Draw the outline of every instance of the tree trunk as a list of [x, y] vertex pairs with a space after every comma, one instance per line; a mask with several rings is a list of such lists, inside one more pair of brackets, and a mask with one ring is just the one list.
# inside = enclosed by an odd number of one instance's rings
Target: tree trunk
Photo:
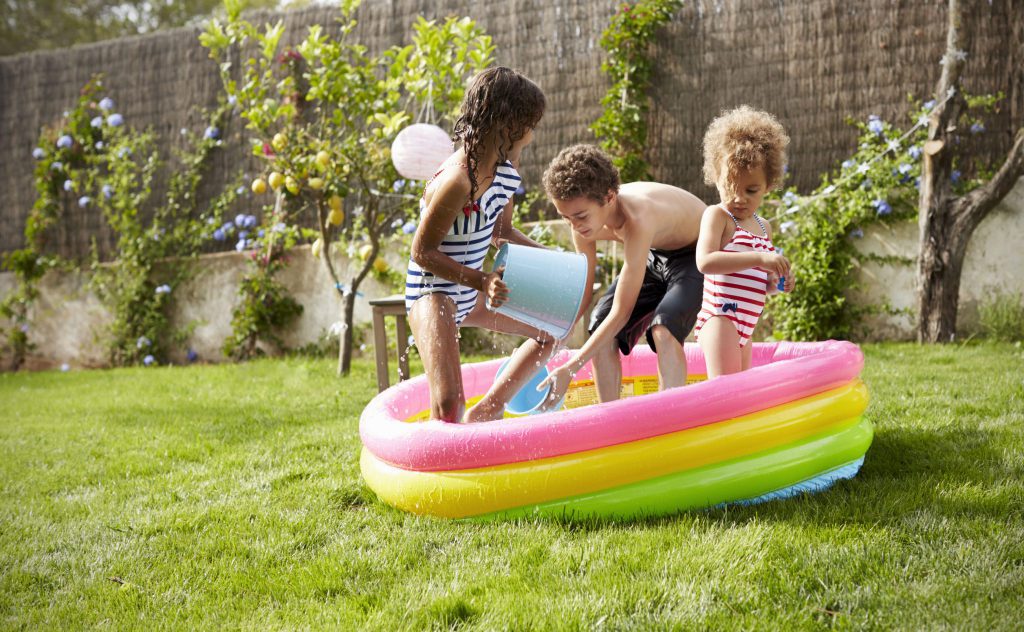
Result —
[[355, 290], [343, 293], [341, 320], [344, 325], [339, 346], [338, 376], [346, 376], [350, 373], [354, 336], [354, 311], [356, 295]]

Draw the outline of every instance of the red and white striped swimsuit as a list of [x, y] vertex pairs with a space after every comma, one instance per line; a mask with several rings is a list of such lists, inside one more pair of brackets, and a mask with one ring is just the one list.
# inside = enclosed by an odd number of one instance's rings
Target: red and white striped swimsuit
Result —
[[[694, 328], [695, 339], [699, 336], [700, 329], [709, 318], [716, 316], [724, 316], [733, 322], [739, 335], [739, 343], [742, 348], [749, 340], [763, 310], [767, 289], [768, 272], [758, 267], [727, 274], [705, 274], [704, 279], [702, 307]], [[742, 228], [734, 216], [726, 209], [719, 207], [728, 214], [736, 226], [732, 239], [721, 250], [725, 252], [772, 252], [776, 251], [760, 218], [755, 213], [753, 216], [762, 230], [763, 236], [756, 235]]]

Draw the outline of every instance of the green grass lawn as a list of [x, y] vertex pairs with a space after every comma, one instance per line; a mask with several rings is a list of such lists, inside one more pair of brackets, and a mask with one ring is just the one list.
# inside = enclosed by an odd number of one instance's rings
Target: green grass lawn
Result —
[[578, 525], [533, 521], [487, 524], [449, 522], [405, 515], [380, 503], [360, 483], [358, 417], [375, 390], [371, 362], [358, 362], [347, 380], [335, 379], [332, 360], [284, 359], [237, 365], [0, 375], [0, 626], [4, 629], [318, 629], [661, 629], [780, 628], [1021, 629], [1024, 594], [1024, 349], [1009, 345], [946, 346], [882, 345], [864, 347], [875, 439], [859, 476], [825, 493], [756, 506], [708, 510], [648, 522]]

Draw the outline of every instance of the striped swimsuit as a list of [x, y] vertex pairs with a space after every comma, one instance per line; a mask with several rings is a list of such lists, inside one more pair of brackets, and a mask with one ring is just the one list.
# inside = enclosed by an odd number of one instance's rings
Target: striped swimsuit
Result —
[[[768, 272], [760, 268], [756, 267], [728, 274], [705, 274], [702, 307], [697, 319], [694, 331], [695, 338], [699, 337], [699, 331], [709, 318], [716, 316], [724, 316], [733, 322], [739, 335], [739, 343], [742, 348], [749, 340], [763, 310], [767, 289]], [[761, 220], [757, 215], [753, 215], [761, 229], [763, 236], [756, 235], [742, 228], [734, 216], [726, 209], [719, 207], [731, 217], [736, 226], [732, 239], [722, 250], [726, 252], [767, 252], [774, 253], [775, 249]]]
[[[466, 207], [464, 215], [459, 215], [439, 246], [439, 250], [463, 265], [480, 270], [488, 252], [495, 223], [521, 182], [520, 176], [508, 160], [498, 165], [493, 182], [472, 207]], [[417, 299], [427, 294], [440, 293], [451, 297], [457, 308], [455, 323], [459, 326], [476, 304], [478, 291], [436, 276], [410, 260], [407, 269], [405, 297], [406, 310], [409, 311]], [[425, 195], [420, 200], [421, 218], [426, 206]]]

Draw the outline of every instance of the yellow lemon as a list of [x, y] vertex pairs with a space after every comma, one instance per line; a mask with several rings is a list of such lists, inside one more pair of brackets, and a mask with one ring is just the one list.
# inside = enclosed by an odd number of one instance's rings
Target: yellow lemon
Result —
[[271, 188], [275, 190], [279, 189], [284, 182], [285, 181], [284, 176], [280, 173], [275, 171], [270, 174], [268, 178], [269, 184]]
[[333, 195], [329, 200], [330, 208], [334, 211], [342, 211], [342, 203], [343, 201], [341, 197], [337, 195]]
[[322, 250], [322, 240], [318, 237], [313, 243], [311, 247], [311, 253], [314, 258], [319, 258]]
[[276, 133], [272, 139], [271, 144], [275, 151], [280, 152], [286, 147], [288, 140], [286, 135], [282, 133]]
[[267, 189], [267, 185], [266, 181], [261, 178], [256, 178], [251, 185], [251, 190], [256, 194], [261, 194], [265, 193]]
[[328, 152], [321, 150], [323, 151], [318, 152], [315, 158], [315, 162], [321, 169], [325, 169], [329, 166], [330, 160], [330, 156]]
[[322, 178], [314, 177], [308, 180], [308, 183], [311, 189], [315, 190], [319, 190], [323, 188], [324, 184], [324, 180]]
[[285, 187], [290, 193], [294, 195], [298, 194], [300, 187], [298, 180], [291, 176], [288, 176], [285, 181]]
[[344, 220], [344, 211], [332, 209], [328, 216], [328, 222], [333, 225], [337, 226], [342, 224]]
[[379, 273], [383, 273], [387, 271], [389, 267], [386, 261], [381, 258], [375, 258], [373, 265], [374, 270]]
[[372, 246], [369, 244], [365, 244], [359, 249], [358, 254], [361, 259], [365, 260], [369, 257], [373, 250]]

